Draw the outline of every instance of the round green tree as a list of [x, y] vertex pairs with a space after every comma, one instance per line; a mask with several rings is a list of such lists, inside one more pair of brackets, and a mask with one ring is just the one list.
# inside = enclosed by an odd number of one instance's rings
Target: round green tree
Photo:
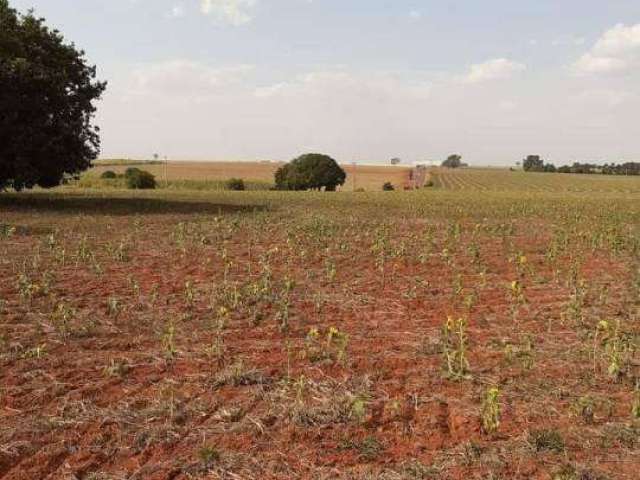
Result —
[[48, 188], [58, 185], [67, 176], [74, 176], [87, 169], [99, 153], [99, 129], [92, 124], [95, 109], [93, 102], [101, 97], [106, 85], [96, 80], [96, 68], [87, 64], [84, 53], [65, 41], [59, 31], [48, 29], [43, 20], [30, 13], [22, 15], [9, 6], [8, 0], [0, 0], [0, 190], [10, 188], [20, 190], [37, 186]]
[[278, 169], [275, 175], [276, 188], [280, 190], [318, 190], [323, 189], [327, 191], [335, 191], [337, 187], [343, 185], [346, 179], [346, 173], [338, 164], [334, 159], [326, 155], [314, 153], [309, 153], [301, 156], [284, 165]]

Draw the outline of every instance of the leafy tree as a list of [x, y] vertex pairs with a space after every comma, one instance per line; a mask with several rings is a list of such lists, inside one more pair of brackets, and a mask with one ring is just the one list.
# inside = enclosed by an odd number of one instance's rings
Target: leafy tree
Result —
[[539, 155], [528, 155], [523, 161], [522, 163], [524, 171], [530, 172], [539, 172], [544, 171], [545, 166], [544, 162]]
[[31, 13], [22, 15], [9, 6], [8, 0], [0, 0], [0, 189], [13, 188], [17, 190], [39, 186], [47, 188], [59, 185], [66, 176], [74, 176], [87, 169], [99, 153], [99, 129], [91, 123], [95, 109], [93, 102], [100, 98], [107, 84], [97, 81], [95, 67], [88, 65], [82, 51], [77, 50], [73, 44], [68, 44], [57, 30], [50, 30], [41, 18], [37, 18]]
[[465, 165], [462, 162], [462, 156], [457, 154], [452, 154], [444, 161], [442, 163], [442, 167], [451, 168], [459, 168]]
[[333, 158], [326, 155], [313, 153], [303, 155], [280, 167], [275, 174], [275, 181], [277, 190], [319, 190], [323, 188], [327, 191], [335, 191], [337, 187], [343, 185], [346, 179], [346, 174]]

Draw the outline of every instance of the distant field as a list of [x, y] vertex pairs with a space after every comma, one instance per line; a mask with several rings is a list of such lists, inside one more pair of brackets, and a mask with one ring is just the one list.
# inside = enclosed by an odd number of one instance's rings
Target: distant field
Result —
[[545, 173], [532, 173], [495, 168], [473, 168], [453, 170], [449, 169], [435, 168], [431, 172], [435, 186], [447, 190], [465, 190], [505, 192], [513, 191], [571, 193], [635, 193], [640, 191], [640, 177], [628, 176], [623, 176]]
[[[177, 162], [170, 162], [166, 165], [156, 163], [140, 164], [136, 161], [135, 166], [148, 171], [157, 177], [158, 181], [194, 180], [203, 181], [220, 181], [235, 177], [250, 181], [273, 182], [274, 174], [277, 169], [283, 163], [269, 162]], [[347, 174], [347, 182], [342, 189], [351, 191], [355, 188], [369, 190], [380, 190], [385, 182], [390, 182], [398, 188], [402, 188], [408, 181], [410, 168], [401, 166], [364, 166], [342, 165]], [[87, 174], [97, 176], [108, 169], [120, 174], [129, 166], [120, 161], [102, 160]]]

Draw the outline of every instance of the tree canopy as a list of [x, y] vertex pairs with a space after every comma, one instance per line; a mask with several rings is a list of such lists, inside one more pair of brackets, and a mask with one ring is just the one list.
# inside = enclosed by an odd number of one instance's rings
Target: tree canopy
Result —
[[280, 190], [299, 190], [320, 189], [324, 188], [327, 191], [335, 191], [337, 187], [343, 185], [346, 179], [346, 174], [334, 159], [326, 155], [313, 153], [303, 155], [280, 167], [277, 171], [275, 175], [276, 188]]
[[87, 64], [83, 51], [66, 42], [58, 31], [49, 29], [42, 18], [37, 18], [30, 12], [23, 15], [11, 8], [7, 0], [0, 0], [0, 189], [13, 188], [17, 190], [39, 186], [47, 188], [58, 185], [67, 176], [76, 175], [88, 168], [99, 153], [99, 129], [91, 123], [96, 109], [92, 103], [101, 97], [107, 84], [96, 80], [96, 68]]
[[466, 164], [462, 163], [462, 156], [458, 154], [452, 154], [444, 161], [442, 163], [442, 167], [449, 168], [458, 168], [466, 166]]

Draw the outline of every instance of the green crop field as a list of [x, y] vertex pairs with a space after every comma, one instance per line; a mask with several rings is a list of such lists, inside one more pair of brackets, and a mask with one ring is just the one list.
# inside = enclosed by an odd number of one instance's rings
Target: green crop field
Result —
[[0, 478], [175, 479], [209, 478], [274, 479], [636, 479], [640, 444], [640, 178], [528, 173], [494, 169], [435, 170], [429, 173], [434, 186], [411, 191], [303, 192], [191, 190], [187, 181], [172, 189], [146, 191], [68, 186], [50, 190], [0, 195]]

